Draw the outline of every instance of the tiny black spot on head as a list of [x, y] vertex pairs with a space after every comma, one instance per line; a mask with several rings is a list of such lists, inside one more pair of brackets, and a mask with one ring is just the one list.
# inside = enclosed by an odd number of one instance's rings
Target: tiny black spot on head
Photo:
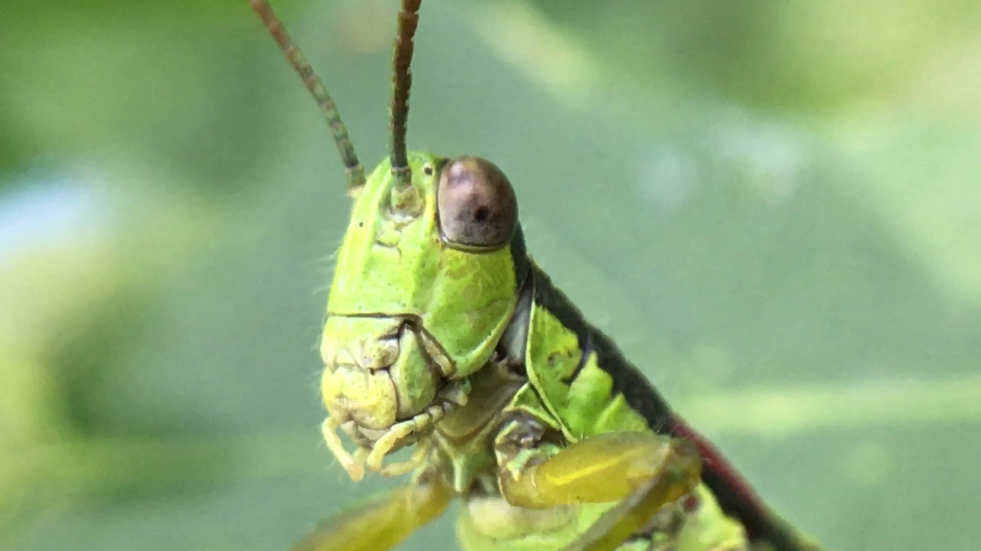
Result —
[[364, 222], [362, 221], [360, 221], [358, 225], [360, 227], [364, 227]]
[[480, 222], [485, 222], [489, 215], [489, 209], [485, 206], [480, 206], [475, 212], [474, 217], [475, 221]]

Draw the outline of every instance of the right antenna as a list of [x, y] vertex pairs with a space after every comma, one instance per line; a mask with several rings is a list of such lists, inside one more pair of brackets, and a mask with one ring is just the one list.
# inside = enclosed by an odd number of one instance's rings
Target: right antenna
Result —
[[346, 169], [348, 191], [352, 191], [364, 185], [365, 181], [364, 169], [357, 156], [345, 125], [342, 121], [336, 105], [320, 79], [315, 73], [302, 53], [292, 40], [266, 0], [250, 0], [252, 7], [285, 54], [288, 60], [302, 79], [305, 85], [318, 104], [328, 124]]
[[390, 157], [393, 175], [396, 179], [397, 186], [403, 189], [411, 185], [411, 171], [407, 161], [406, 131], [408, 112], [408, 103], [412, 79], [411, 64], [414, 48], [414, 35], [416, 31], [421, 0], [402, 0], [398, 21], [397, 37], [395, 42], [393, 62], [393, 91], [390, 115]]

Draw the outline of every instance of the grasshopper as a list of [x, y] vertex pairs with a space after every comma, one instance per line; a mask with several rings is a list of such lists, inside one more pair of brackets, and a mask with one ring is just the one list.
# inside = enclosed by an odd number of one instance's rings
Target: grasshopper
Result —
[[[412, 475], [409, 483], [328, 520], [295, 547], [297, 551], [380, 551], [394, 548], [417, 529], [442, 514], [455, 497], [463, 501], [456, 535], [466, 551], [799, 551], [820, 549], [773, 514], [708, 441], [692, 430], [605, 333], [592, 326], [526, 252], [515, 191], [505, 174], [489, 160], [472, 156], [450, 158], [406, 150], [410, 69], [421, 0], [402, 0], [394, 49], [389, 156], [367, 176], [332, 98], [265, 0], [250, 2], [323, 111], [346, 168], [347, 189], [355, 204], [337, 259], [320, 350], [323, 362], [322, 394], [328, 415], [321, 428], [326, 445], [353, 480], [362, 480], [367, 470], [385, 476]], [[414, 445], [410, 458], [386, 464], [388, 454]], [[353, 453], [344, 448], [341, 432], [357, 445]]]

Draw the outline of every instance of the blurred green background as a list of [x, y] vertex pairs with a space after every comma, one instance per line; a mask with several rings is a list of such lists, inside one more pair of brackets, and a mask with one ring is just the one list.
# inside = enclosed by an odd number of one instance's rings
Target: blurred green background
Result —
[[[409, 129], [410, 146], [447, 155], [478, 154], [499, 163], [516, 185], [530, 249], [562, 288], [639, 363], [681, 412], [718, 442], [774, 506], [833, 551], [916, 549], [977, 551], [981, 537], [981, 371], [981, 2], [881, 1], [429, 0], [422, 8]], [[0, 24], [0, 550], [284, 550], [320, 518], [392, 480], [351, 483], [320, 442], [317, 345], [334, 251], [347, 223], [341, 164], [318, 112], [245, 1], [7, 0]], [[273, 5], [330, 86], [367, 166], [384, 156], [390, 51], [397, 0], [280, 0]], [[419, 533], [401, 549], [454, 549], [452, 514]]]

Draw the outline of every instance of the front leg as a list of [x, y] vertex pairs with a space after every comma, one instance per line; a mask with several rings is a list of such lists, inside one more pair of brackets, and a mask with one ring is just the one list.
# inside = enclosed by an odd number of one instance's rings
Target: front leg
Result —
[[422, 526], [441, 515], [447, 507], [453, 495], [451, 489], [438, 469], [431, 467], [417, 472], [409, 485], [376, 496], [363, 503], [322, 522], [314, 531], [294, 546], [291, 551], [385, 551], [393, 548]]
[[609, 433], [592, 436], [564, 448], [541, 441], [542, 432], [518, 420], [503, 430], [497, 442], [498, 461], [502, 468], [499, 480], [502, 493], [507, 501], [514, 506], [537, 509], [580, 503], [616, 503], [574, 543], [566, 547], [564, 551], [612, 551], [644, 527], [659, 509], [693, 492], [699, 482], [701, 463], [697, 449], [689, 442], [649, 433], [631, 432]]

